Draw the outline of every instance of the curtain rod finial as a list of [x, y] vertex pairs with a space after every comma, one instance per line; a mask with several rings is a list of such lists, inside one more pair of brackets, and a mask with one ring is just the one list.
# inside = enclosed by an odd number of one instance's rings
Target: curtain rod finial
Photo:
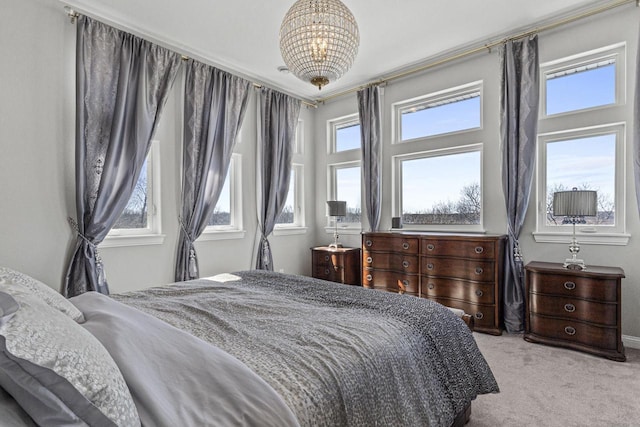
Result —
[[79, 13], [74, 10], [68, 6], [65, 6], [64, 8], [67, 14], [70, 19], [71, 24], [75, 24], [78, 17], [80, 16]]

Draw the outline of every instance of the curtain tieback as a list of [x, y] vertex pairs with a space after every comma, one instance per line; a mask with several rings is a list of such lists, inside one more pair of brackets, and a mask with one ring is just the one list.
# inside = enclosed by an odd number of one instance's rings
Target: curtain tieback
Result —
[[103, 267], [103, 263], [101, 257], [99, 253], [98, 246], [91, 240], [87, 236], [80, 232], [78, 223], [72, 218], [68, 217], [67, 219], [73, 231], [75, 231], [76, 235], [83, 240], [94, 250], [96, 262], [96, 267], [98, 278], [99, 287], [106, 282], [106, 274]]
[[190, 278], [198, 278], [198, 269], [196, 263], [196, 257], [195, 250], [193, 244], [193, 240], [188, 232], [182, 219], [180, 219], [179, 222], [182, 230], [189, 245], [189, 254], [188, 269], [188, 273]]

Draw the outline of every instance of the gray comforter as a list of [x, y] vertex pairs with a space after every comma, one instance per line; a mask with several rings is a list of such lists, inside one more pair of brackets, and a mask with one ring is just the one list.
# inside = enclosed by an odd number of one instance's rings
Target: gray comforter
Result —
[[[112, 296], [118, 301], [141, 310], [220, 348], [239, 359], [273, 387], [295, 414], [302, 426], [448, 426], [465, 406], [478, 395], [499, 391], [495, 379], [464, 322], [442, 306], [429, 300], [332, 283], [310, 278], [269, 272], [252, 271], [236, 273], [242, 280], [221, 282], [203, 279]], [[180, 363], [176, 362], [175, 370], [180, 370]]]

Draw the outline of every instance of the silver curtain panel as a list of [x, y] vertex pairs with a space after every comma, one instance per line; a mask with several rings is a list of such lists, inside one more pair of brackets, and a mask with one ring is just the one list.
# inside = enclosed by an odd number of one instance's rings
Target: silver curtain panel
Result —
[[361, 132], [363, 179], [365, 198], [365, 209], [371, 231], [379, 230], [381, 211], [381, 181], [382, 159], [381, 120], [380, 90], [378, 86], [369, 86], [357, 92], [359, 115]]
[[258, 163], [257, 167], [258, 181], [258, 217], [260, 237], [257, 252], [256, 269], [273, 270], [273, 260], [268, 239], [274, 228], [276, 219], [284, 207], [289, 187], [293, 149], [297, 124], [301, 105], [300, 101], [289, 96], [267, 88], [261, 88], [259, 92], [258, 109]]
[[500, 127], [503, 158], [502, 167], [502, 179], [508, 222], [508, 240], [506, 253], [503, 301], [505, 328], [511, 333], [524, 331], [524, 311], [525, 305], [523, 260], [520, 252], [518, 239], [522, 228], [529, 203], [535, 164], [539, 97], [539, 65], [537, 35], [525, 39], [506, 42], [501, 49], [501, 58], [502, 74], [500, 104]]
[[199, 278], [197, 257], [193, 243], [200, 235], [206, 227], [215, 207], [223, 187], [240, 126], [246, 111], [250, 82], [204, 64], [189, 60], [185, 73], [182, 201], [179, 237], [175, 270], [175, 281], [183, 281]]
[[76, 62], [76, 192], [77, 240], [68, 264], [63, 292], [69, 297], [88, 291], [108, 292], [108, 286], [96, 247], [105, 237], [125, 208], [136, 184], [163, 107], [180, 65], [179, 55], [86, 17], [79, 17], [77, 31]]
[[640, 36], [639, 39], [638, 50], [636, 54], [636, 84], [634, 98], [634, 118], [632, 126], [633, 126], [633, 162], [635, 182], [635, 188], [638, 210], [640, 214]]

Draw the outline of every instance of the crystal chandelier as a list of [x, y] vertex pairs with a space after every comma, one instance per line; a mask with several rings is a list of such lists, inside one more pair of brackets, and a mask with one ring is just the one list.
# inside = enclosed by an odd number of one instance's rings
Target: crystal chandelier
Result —
[[357, 24], [353, 15], [347, 7], [339, 0], [298, 0], [291, 7], [283, 19], [280, 30], [280, 48], [282, 56], [289, 70], [301, 80], [308, 81], [320, 89], [331, 81], [335, 81], [345, 73], [352, 65], [358, 50], [359, 40], [359, 33]]

